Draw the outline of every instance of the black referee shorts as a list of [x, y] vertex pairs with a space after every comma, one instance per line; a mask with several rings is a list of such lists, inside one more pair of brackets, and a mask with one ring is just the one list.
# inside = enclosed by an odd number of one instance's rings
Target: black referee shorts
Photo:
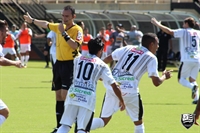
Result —
[[56, 91], [57, 90], [64, 89], [68, 90], [72, 82], [73, 76], [73, 60], [65, 61], [60, 61], [56, 60], [56, 62], [53, 68], [53, 77], [54, 87], [51, 89]]

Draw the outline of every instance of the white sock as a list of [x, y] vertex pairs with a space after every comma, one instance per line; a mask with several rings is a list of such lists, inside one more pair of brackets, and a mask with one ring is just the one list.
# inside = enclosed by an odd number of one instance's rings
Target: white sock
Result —
[[183, 78], [180, 78], [179, 81], [180, 84], [188, 88], [192, 89], [194, 85], [187, 80]]
[[62, 125], [58, 128], [57, 133], [68, 133], [70, 131], [70, 127], [66, 125]]
[[82, 130], [78, 130], [78, 132], [76, 133], [86, 133], [86, 132]]
[[25, 58], [25, 64], [27, 64], [29, 59], [29, 55], [26, 55]]
[[3, 115], [0, 115], [0, 127], [6, 119]]
[[103, 120], [100, 118], [93, 118], [92, 125], [91, 126], [91, 130], [94, 130], [98, 128], [104, 127], [104, 125], [105, 125]]
[[145, 133], [144, 128], [144, 124], [140, 124], [142, 125], [135, 126], [135, 133]]
[[23, 66], [24, 64], [25, 56], [21, 56], [21, 62]]
[[[200, 100], [199, 99], [199, 87], [198, 90], [197, 90], [195, 95], [196, 95], [194, 99], [194, 101]], [[191, 83], [194, 87], [194, 85], [198, 86], [197, 82], [195, 81]]]
[[16, 56], [15, 61], [18, 61], [20, 59], [17, 57]]

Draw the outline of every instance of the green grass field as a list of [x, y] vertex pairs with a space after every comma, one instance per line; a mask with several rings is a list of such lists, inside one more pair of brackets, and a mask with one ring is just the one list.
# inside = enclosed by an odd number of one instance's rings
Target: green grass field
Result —
[[[51, 69], [44, 69], [45, 63], [43, 62], [30, 62], [27, 69], [20, 69], [13, 67], [0, 67], [0, 97], [8, 106], [10, 110], [10, 115], [6, 122], [0, 127], [0, 133], [50, 133], [53, 129], [56, 123], [55, 114], [55, 94], [51, 90], [51, 82], [52, 76]], [[151, 82], [151, 80], [147, 75], [144, 75], [139, 85], [140, 89], [140, 93], [143, 101], [144, 107], [144, 115], [145, 133], [200, 133], [200, 127], [193, 125], [189, 130], [182, 126], [181, 121], [181, 114], [186, 113], [193, 113], [195, 106], [190, 103], [192, 102], [191, 95], [191, 91], [177, 83], [177, 72], [173, 71], [173, 77], [169, 80], [164, 82], [164, 84], [158, 87], [154, 87]], [[93, 131], [90, 132], [95, 133], [134, 133], [134, 126], [130, 119], [125, 112], [117, 112], [113, 117], [109, 124], [104, 128]], [[96, 112], [95, 116], [98, 117], [100, 112], [101, 106], [102, 101], [105, 89], [100, 81], [97, 90], [97, 97]], [[200, 84], [199, 77], [197, 83]], [[73, 129], [69, 132], [73, 133]]]

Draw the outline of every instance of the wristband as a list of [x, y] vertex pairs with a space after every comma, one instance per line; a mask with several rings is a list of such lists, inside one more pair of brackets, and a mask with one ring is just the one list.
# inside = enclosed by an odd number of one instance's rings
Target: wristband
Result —
[[70, 36], [69, 35], [65, 35], [64, 38], [66, 42], [70, 39]]
[[32, 22], [34, 25], [34, 20], [35, 20], [33, 17]]

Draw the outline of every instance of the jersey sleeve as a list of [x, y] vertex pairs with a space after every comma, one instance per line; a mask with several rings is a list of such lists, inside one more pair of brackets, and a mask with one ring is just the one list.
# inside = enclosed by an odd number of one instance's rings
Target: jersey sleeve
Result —
[[149, 77], [154, 76], [155, 77], [159, 77], [159, 75], [157, 69], [158, 63], [156, 58], [154, 58], [148, 63], [147, 67], [148, 75]]
[[174, 37], [177, 38], [178, 38], [184, 35], [183, 34], [184, 29], [178, 29], [176, 30], [172, 30], [174, 33]]
[[33, 34], [31, 29], [29, 27], [28, 32], [31, 37], [32, 35]]
[[112, 75], [111, 71], [107, 65], [104, 66], [106, 66], [103, 72], [102, 71], [102, 75], [99, 77], [104, 80], [102, 81], [106, 84], [110, 85], [114, 83], [115, 82], [116, 82]]
[[113, 60], [118, 60], [122, 57], [120, 56], [123, 56], [124, 50], [125, 47], [120, 47], [122, 48], [119, 48], [114, 51], [113, 51], [111, 55], [112, 55]]
[[75, 37], [77, 38], [73, 38], [74, 40], [80, 44], [82, 44], [83, 40], [83, 32], [81, 28], [77, 28], [77, 32]]
[[49, 23], [48, 26], [48, 28], [56, 33], [59, 33], [60, 32], [58, 28], [59, 24], [57, 23]]
[[52, 38], [53, 36], [53, 32], [51, 31], [47, 34], [47, 38]]

